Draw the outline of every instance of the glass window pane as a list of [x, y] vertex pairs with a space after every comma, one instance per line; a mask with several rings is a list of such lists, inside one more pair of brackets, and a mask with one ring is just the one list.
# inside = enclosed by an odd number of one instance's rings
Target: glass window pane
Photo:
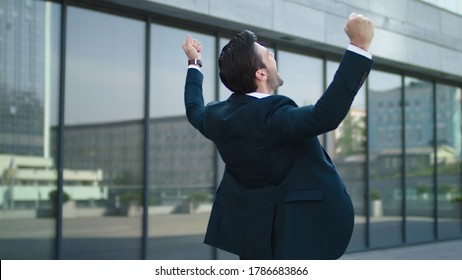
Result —
[[54, 196], [56, 192], [56, 170], [54, 137], [57, 122], [59, 49], [60, 31], [60, 5], [42, 1], [23, 1], [7, 0], [0, 2], [0, 9], [3, 13], [0, 24], [5, 24], [6, 28], [0, 28], [0, 38], [9, 44], [0, 43], [0, 208], [2, 218], [0, 220], [0, 259], [55, 259], [54, 248], [55, 227]]
[[63, 208], [63, 231], [64, 259], [133, 259], [140, 258], [141, 220], [141, 197], [143, 161], [143, 128], [144, 72], [144, 46], [145, 26], [143, 22], [78, 8], [70, 7], [68, 11], [66, 89], [64, 151], [64, 190], [69, 200]]
[[[284, 95], [292, 99], [299, 106], [314, 105], [323, 93], [323, 60], [295, 53], [284, 51], [278, 51], [277, 55], [278, 67], [281, 77], [284, 81], [284, 85], [279, 88], [278, 93], [280, 95]], [[323, 143], [324, 139], [323, 135], [319, 135], [318, 138], [321, 143]]]
[[215, 190], [214, 173], [214, 146], [189, 124], [186, 118], [184, 104], [184, 85], [187, 68], [187, 59], [181, 47], [187, 35], [191, 35], [199, 40], [203, 47], [202, 59], [204, 64], [201, 70], [204, 75], [204, 98], [206, 103], [214, 99], [215, 63], [215, 41], [214, 37], [174, 28], [153, 24], [151, 28], [152, 33], [150, 90], [151, 94], [150, 123], [150, 175], [149, 238], [148, 259], [211, 259], [211, 248], [203, 244], [203, 240], [211, 208], [212, 197]]
[[370, 241], [371, 247], [384, 247], [402, 244], [402, 211], [402, 169], [402, 153], [403, 143], [402, 139], [401, 76], [389, 73], [372, 70], [369, 77], [369, 110], [370, 114], [368, 120], [370, 187]]
[[430, 241], [434, 239], [434, 186], [433, 179], [434, 171], [433, 108], [433, 87], [432, 83], [412, 78], [406, 77], [405, 80], [405, 147], [406, 178], [405, 182], [406, 194], [406, 242], [411, 243]]
[[460, 238], [462, 235], [462, 137], [462, 92], [461, 88], [438, 84], [436, 88], [436, 95], [437, 135], [437, 151], [438, 175], [437, 180], [438, 184], [437, 188], [438, 206], [438, 239]]
[[278, 67], [281, 77], [284, 81], [284, 85], [279, 88], [278, 94], [288, 96], [300, 106], [311, 105], [316, 103], [323, 93], [323, 63], [321, 59], [311, 57], [295, 53], [284, 51], [278, 51], [277, 57], [278, 61]]
[[[326, 146], [329, 154], [336, 165], [337, 169], [344, 181], [350, 194], [353, 204], [355, 212], [355, 225], [353, 234], [347, 251], [356, 251], [366, 249], [366, 230], [365, 226], [366, 214], [365, 200], [366, 186], [366, 123], [365, 86], [363, 86], [357, 94], [350, 110], [347, 116], [336, 130], [326, 134], [327, 141]], [[327, 61], [326, 77], [327, 85], [332, 81], [340, 63]]]

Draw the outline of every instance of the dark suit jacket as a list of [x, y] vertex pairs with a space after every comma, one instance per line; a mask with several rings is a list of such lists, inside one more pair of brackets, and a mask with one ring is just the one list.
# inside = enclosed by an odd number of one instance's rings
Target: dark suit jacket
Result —
[[225, 102], [213, 102], [204, 107], [202, 91], [202, 73], [195, 69], [188, 69], [185, 88], [185, 105], [189, 122], [206, 137], [214, 142], [226, 166], [213, 206], [204, 242], [248, 259], [337, 259], [344, 253], [351, 237], [354, 221], [354, 214], [351, 201], [344, 184], [331, 160], [319, 142], [317, 136], [336, 128], [348, 113], [354, 97], [366, 78], [372, 66], [372, 61], [347, 50], [332, 83], [315, 105], [299, 107], [288, 97], [276, 95], [261, 99], [245, 95], [233, 94]]

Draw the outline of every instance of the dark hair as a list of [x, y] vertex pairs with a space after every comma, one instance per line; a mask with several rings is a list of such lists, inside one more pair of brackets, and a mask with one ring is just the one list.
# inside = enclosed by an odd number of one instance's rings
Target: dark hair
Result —
[[233, 92], [240, 94], [250, 93], [256, 91], [255, 73], [258, 69], [266, 67], [257, 51], [254, 43], [257, 41], [257, 37], [252, 31], [244, 30], [236, 35], [230, 41], [222, 50], [218, 61], [220, 73], [219, 74], [221, 80], [226, 87]]

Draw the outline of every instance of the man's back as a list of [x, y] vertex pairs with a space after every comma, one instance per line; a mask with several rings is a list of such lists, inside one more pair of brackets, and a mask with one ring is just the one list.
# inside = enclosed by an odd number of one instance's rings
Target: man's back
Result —
[[333, 81], [315, 105], [299, 107], [288, 97], [270, 95], [284, 83], [278, 73], [274, 54], [256, 42], [256, 36], [247, 30], [238, 34], [223, 48], [219, 61], [221, 81], [235, 93], [225, 102], [214, 102], [204, 107], [202, 91], [202, 75], [199, 69], [202, 47], [198, 41], [188, 37], [183, 47], [193, 68], [188, 70], [185, 88], [185, 105], [189, 122], [205, 136], [215, 143], [226, 165], [222, 180], [217, 191], [204, 242], [208, 244], [236, 254], [245, 259], [338, 259], [345, 251], [352, 233], [354, 216], [353, 207], [345, 186], [329, 157], [320, 144], [316, 136], [336, 128], [347, 114], [357, 92], [364, 82], [372, 66], [370, 54], [365, 51], [371, 42], [373, 31], [373, 24], [361, 15], [351, 14], [345, 29], [351, 41]]
[[216, 145], [227, 168], [246, 188], [257, 188], [275, 186], [281, 183], [293, 163], [293, 145], [279, 141], [276, 137], [272, 136], [271, 126], [268, 120], [272, 110], [285, 103], [292, 102], [283, 96], [271, 96], [261, 99], [245, 95], [239, 95], [235, 94], [226, 101], [208, 105], [205, 114], [204, 129], [210, 133], [208, 135]]
[[273, 112], [287, 106], [297, 108], [294, 102], [284, 96], [272, 96], [262, 99], [241, 95], [233, 95], [229, 100], [207, 106], [204, 113], [204, 128], [209, 138], [215, 143], [226, 165], [225, 175], [221, 183], [210, 220], [205, 242], [247, 258], [256, 259], [274, 258], [279, 259], [338, 258], [343, 253], [350, 238], [353, 226], [353, 209], [344, 185], [330, 159], [320, 144], [316, 136], [295, 140], [291, 138], [273, 134], [271, 117]]

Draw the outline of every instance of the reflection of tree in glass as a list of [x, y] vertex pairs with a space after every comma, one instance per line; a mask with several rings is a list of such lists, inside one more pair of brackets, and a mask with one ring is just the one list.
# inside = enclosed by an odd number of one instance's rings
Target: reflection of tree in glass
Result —
[[336, 137], [336, 151], [338, 154], [347, 155], [362, 153], [365, 151], [366, 145], [366, 137], [365, 120], [365, 116], [354, 115], [350, 113], [344, 120], [338, 129], [338, 137]]

